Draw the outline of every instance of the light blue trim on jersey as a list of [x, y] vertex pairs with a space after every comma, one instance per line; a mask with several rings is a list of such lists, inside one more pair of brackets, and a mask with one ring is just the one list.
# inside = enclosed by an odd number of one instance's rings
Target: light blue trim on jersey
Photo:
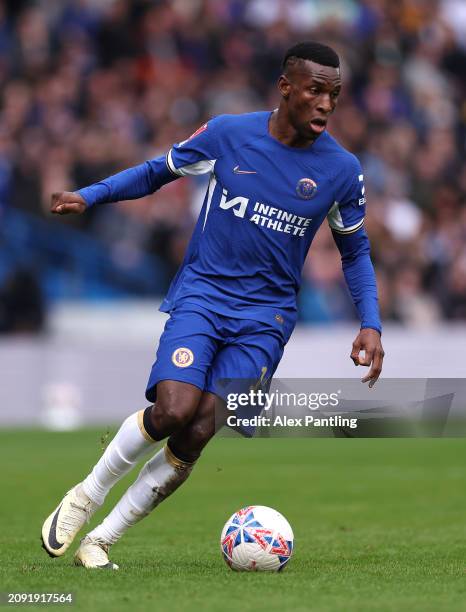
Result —
[[212, 172], [210, 179], [207, 193], [206, 206], [206, 207], [203, 226], [202, 231], [204, 231], [206, 225], [207, 219], [209, 213], [213, 195], [217, 182], [214, 174]]
[[174, 163], [172, 154], [173, 148], [167, 153], [167, 164], [171, 172], [179, 176], [185, 176], [192, 175], [192, 176], [205, 174], [209, 172], [212, 172], [215, 164], [216, 159], [204, 160], [201, 159], [192, 163], [182, 166], [176, 167]]

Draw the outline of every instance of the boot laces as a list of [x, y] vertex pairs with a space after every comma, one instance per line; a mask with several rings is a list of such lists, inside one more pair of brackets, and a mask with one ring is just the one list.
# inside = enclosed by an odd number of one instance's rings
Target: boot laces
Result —
[[91, 510], [90, 503], [86, 504], [82, 504], [72, 501], [70, 503], [70, 508], [67, 514], [62, 517], [60, 526], [63, 531], [69, 535], [72, 535], [77, 529], [81, 528], [83, 520], [83, 511], [85, 515], [85, 521], [89, 523], [91, 516]]

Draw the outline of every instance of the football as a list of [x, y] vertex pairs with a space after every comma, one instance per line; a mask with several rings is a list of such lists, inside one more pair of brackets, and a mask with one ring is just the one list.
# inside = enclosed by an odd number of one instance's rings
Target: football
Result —
[[280, 571], [285, 567], [292, 555], [294, 538], [291, 526], [282, 514], [272, 508], [264, 506], [247, 506], [234, 513], [227, 521], [222, 531], [220, 542], [222, 554], [225, 561], [230, 568], [237, 571]]

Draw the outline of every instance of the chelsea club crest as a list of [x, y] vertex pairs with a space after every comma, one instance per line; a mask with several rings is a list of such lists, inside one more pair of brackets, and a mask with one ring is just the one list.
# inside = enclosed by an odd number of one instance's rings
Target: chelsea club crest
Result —
[[172, 361], [175, 366], [182, 368], [189, 367], [194, 361], [194, 356], [192, 351], [188, 348], [184, 347], [180, 347], [175, 350], [172, 355]]
[[315, 194], [317, 190], [317, 186], [316, 182], [309, 178], [303, 178], [298, 181], [296, 188], [296, 191], [298, 196], [304, 199], [311, 199]]

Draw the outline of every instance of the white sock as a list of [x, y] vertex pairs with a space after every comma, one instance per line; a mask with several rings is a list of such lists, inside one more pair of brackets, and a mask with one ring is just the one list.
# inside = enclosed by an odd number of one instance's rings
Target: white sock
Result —
[[176, 458], [166, 445], [150, 460], [143, 467], [136, 481], [129, 488], [114, 508], [101, 524], [88, 534], [91, 537], [101, 539], [110, 545], [119, 540], [129, 527], [137, 523], [146, 516], [160, 503], [180, 486], [186, 480], [193, 468], [194, 463], [185, 463]]
[[143, 424], [143, 417], [144, 409], [129, 416], [123, 423], [117, 433], [92, 471], [85, 479], [82, 484], [84, 492], [91, 500], [101, 505], [112, 486], [135, 466], [148, 450], [152, 448], [155, 443], [145, 430]]

